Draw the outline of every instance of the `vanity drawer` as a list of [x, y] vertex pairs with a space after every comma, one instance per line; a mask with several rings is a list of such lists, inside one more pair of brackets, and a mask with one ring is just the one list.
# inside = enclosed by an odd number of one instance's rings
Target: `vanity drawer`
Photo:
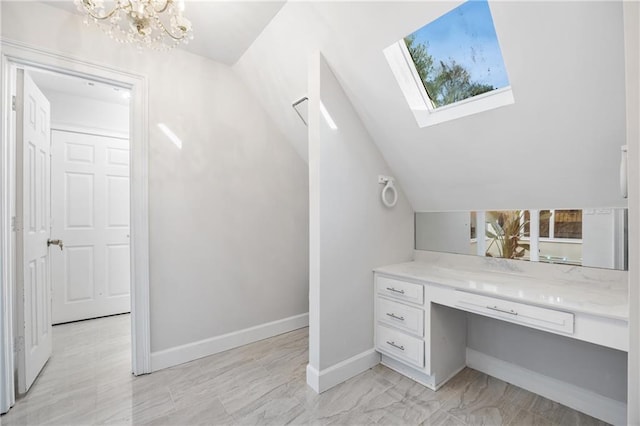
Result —
[[396, 358], [410, 363], [421, 368], [424, 367], [424, 341], [418, 338], [410, 336], [399, 331], [380, 325], [376, 325], [376, 346], [379, 351]]
[[422, 337], [424, 328], [424, 310], [412, 307], [396, 302], [379, 297], [377, 297], [377, 320], [384, 323], [407, 331]]
[[461, 309], [491, 317], [493, 317], [530, 327], [555, 331], [570, 334], [574, 334], [574, 314], [505, 300], [458, 291], [456, 291], [456, 297], [455, 306]]
[[376, 280], [377, 292], [386, 296], [422, 305], [424, 298], [424, 287], [421, 285], [402, 281], [380, 276], [376, 276]]

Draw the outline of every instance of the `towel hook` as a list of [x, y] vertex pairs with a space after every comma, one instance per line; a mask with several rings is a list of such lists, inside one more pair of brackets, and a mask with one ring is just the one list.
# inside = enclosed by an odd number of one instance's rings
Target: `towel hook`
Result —
[[[382, 190], [381, 194], [381, 198], [384, 205], [390, 208], [395, 206], [397, 202], [398, 198], [397, 190], [394, 184], [394, 178], [389, 176], [379, 175], [378, 180], [379, 184], [383, 184], [385, 185]], [[388, 200], [387, 193], [391, 190], [392, 197], [391, 201]]]

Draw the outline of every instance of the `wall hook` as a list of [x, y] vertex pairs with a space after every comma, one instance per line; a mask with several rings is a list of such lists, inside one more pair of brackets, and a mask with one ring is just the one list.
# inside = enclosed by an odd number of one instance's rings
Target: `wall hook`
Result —
[[[381, 198], [384, 205], [390, 208], [395, 206], [397, 202], [398, 198], [397, 190], [394, 184], [394, 178], [389, 176], [379, 175], [378, 179], [378, 183], [385, 185], [382, 190], [381, 194]], [[388, 200], [387, 193], [391, 192], [391, 201]]]

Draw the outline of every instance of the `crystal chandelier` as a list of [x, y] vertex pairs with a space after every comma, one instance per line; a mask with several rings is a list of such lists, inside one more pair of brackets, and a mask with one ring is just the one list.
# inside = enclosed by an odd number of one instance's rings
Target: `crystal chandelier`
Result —
[[104, 0], [75, 0], [78, 9], [85, 14], [85, 23], [92, 21], [100, 27], [113, 39], [119, 42], [137, 44], [139, 48], [146, 47], [158, 50], [168, 50], [182, 43], [186, 44], [189, 40], [193, 38], [191, 24], [189, 20], [183, 16], [184, 6], [184, 0], [118, 0], [112, 1], [110, 6], [106, 6]]

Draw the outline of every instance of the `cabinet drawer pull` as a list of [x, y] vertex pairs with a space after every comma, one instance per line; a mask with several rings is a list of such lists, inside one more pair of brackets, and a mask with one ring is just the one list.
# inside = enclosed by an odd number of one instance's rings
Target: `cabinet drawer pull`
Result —
[[386, 313], [386, 315], [392, 318], [402, 321], [403, 321], [406, 319], [402, 316], [398, 316], [393, 313]]
[[518, 315], [518, 313], [516, 311], [512, 310], [507, 310], [499, 308], [496, 306], [488, 306], [485, 308], [499, 312], [508, 314], [513, 315]]
[[401, 289], [401, 290], [396, 289], [392, 287], [387, 287], [386, 289], [393, 292], [401, 294], [405, 294], [405, 291]]
[[404, 346], [400, 345], [400, 346], [394, 343], [396, 342], [392, 341], [387, 341], [386, 343], [393, 347], [394, 347], [403, 351], [405, 350]]

